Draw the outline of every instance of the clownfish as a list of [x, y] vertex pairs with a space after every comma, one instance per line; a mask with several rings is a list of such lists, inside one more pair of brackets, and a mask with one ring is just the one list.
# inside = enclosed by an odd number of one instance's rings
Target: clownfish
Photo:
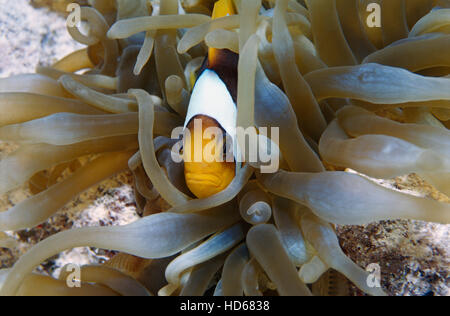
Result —
[[[234, 178], [236, 173], [236, 159], [225, 159], [226, 151], [224, 144], [231, 138], [234, 142], [237, 116], [237, 77], [239, 55], [227, 49], [221, 49], [209, 48], [208, 53], [200, 70], [191, 95], [184, 127], [190, 133], [185, 133], [183, 149], [184, 163], [184, 173], [187, 186], [197, 198], [205, 198], [220, 192], [226, 188]], [[232, 0], [220, 0], [214, 4], [212, 19], [237, 14]], [[211, 151], [216, 158], [212, 161], [202, 156], [201, 161], [192, 159], [198, 151], [208, 147], [218, 148], [223, 146], [223, 150], [217, 150]], [[219, 128], [223, 133], [224, 139], [207, 139], [203, 136], [205, 131], [210, 127]], [[201, 128], [195, 128], [196, 124], [201, 123]], [[197, 145], [201, 142], [201, 148]]]

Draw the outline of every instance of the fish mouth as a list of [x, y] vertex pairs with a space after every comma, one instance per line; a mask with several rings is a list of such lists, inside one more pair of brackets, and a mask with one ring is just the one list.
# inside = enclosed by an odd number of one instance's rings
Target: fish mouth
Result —
[[187, 181], [191, 183], [192, 184], [198, 185], [209, 186], [217, 188], [221, 186], [222, 182], [222, 180], [217, 176], [212, 174], [202, 173], [186, 173], [185, 177]]

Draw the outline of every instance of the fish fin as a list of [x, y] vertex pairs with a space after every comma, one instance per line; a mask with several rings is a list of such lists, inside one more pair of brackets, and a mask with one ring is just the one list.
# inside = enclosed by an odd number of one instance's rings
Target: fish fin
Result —
[[212, 19], [216, 19], [222, 17], [224, 17], [228, 15], [232, 15], [236, 14], [236, 10], [234, 6], [234, 4], [232, 0], [220, 0], [215, 3], [212, 15]]
[[[223, 17], [230, 15], [234, 15], [237, 13], [234, 4], [233, 0], [219, 0], [219, 1], [215, 3], [212, 15], [212, 19], [215, 19]], [[214, 48], [209, 48], [208, 57], [210, 63], [213, 64], [216, 59], [219, 52], [219, 50]]]

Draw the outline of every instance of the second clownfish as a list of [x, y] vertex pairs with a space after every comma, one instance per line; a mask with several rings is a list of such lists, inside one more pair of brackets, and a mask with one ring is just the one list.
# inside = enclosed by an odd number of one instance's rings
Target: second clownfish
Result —
[[[229, 50], [210, 48], [207, 56], [201, 68], [192, 92], [184, 127], [189, 131], [184, 140], [184, 162], [186, 183], [191, 192], [198, 198], [205, 198], [220, 192], [228, 186], [235, 176], [236, 170], [236, 160], [232, 161], [226, 159], [225, 139], [231, 139], [234, 143], [237, 115], [237, 74], [239, 55]], [[220, 0], [215, 4], [212, 16], [213, 19], [236, 14], [235, 8], [232, 0]], [[212, 154], [219, 158], [212, 161], [202, 156], [201, 161], [192, 159], [196, 155], [196, 151], [202, 150], [208, 146], [212, 148], [219, 148], [223, 146], [225, 150], [215, 150]], [[211, 127], [219, 128], [223, 133], [224, 139], [208, 139], [202, 136], [205, 130]], [[201, 123], [201, 128], [195, 128], [196, 124]], [[195, 146], [198, 142], [199, 138], [202, 146]], [[202, 135], [195, 135], [201, 133]]]

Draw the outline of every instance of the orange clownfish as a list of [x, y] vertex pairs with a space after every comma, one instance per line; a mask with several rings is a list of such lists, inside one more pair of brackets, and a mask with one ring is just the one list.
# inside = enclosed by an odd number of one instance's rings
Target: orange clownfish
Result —
[[[237, 110], [236, 102], [237, 96], [237, 74], [239, 55], [227, 49], [218, 49], [210, 48], [193, 89], [187, 113], [185, 124], [185, 134], [183, 151], [186, 183], [191, 192], [198, 198], [205, 198], [220, 192], [228, 186], [235, 176], [236, 170], [236, 160], [225, 159], [226, 152], [224, 139], [230, 139], [234, 141], [236, 128]], [[235, 14], [237, 14], [232, 0], [220, 0], [215, 4], [212, 16], [213, 19]], [[220, 129], [225, 137], [217, 137], [205, 138], [204, 133], [210, 127]], [[212, 150], [212, 155], [219, 159], [206, 159], [202, 151], [209, 146], [213, 148], [223, 148], [219, 150]], [[196, 124], [201, 123], [201, 127], [195, 128]], [[202, 159], [191, 159], [196, 156]]]

